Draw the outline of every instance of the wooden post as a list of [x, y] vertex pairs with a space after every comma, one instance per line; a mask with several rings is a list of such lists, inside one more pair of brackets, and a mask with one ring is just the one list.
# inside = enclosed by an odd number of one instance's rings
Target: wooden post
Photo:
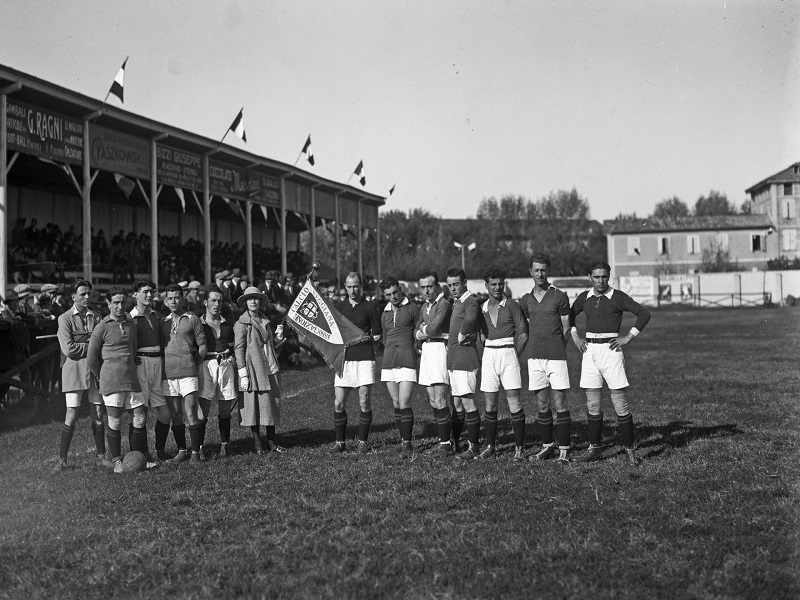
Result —
[[7, 233], [7, 219], [8, 211], [7, 188], [7, 133], [6, 129], [7, 107], [7, 96], [4, 92], [0, 97], [0, 293], [5, 298], [7, 291], [8, 273], [7, 250], [8, 246]]
[[151, 239], [150, 251], [151, 257], [151, 279], [158, 285], [159, 266], [158, 261], [158, 200], [157, 177], [157, 147], [156, 140], [154, 137], [151, 141], [151, 175], [150, 179]]
[[91, 189], [92, 181], [91, 176], [90, 153], [89, 120], [85, 118], [84, 122], [83, 139], [83, 181], [82, 200], [83, 204], [82, 208], [83, 246], [83, 278], [87, 281], [92, 282], [92, 254], [91, 249], [92, 242], [91, 233]]
[[341, 276], [340, 269], [341, 269], [340, 262], [340, 250], [339, 227], [340, 210], [339, 193], [337, 192], [334, 197], [334, 229], [333, 233], [334, 237], [335, 255], [335, 274], [336, 296], [337, 298], [339, 292]]
[[358, 271], [363, 280], [364, 276], [363, 269], [363, 257], [362, 250], [363, 252], [362, 239], [362, 204], [361, 200], [358, 200], [357, 209], [357, 249]]
[[315, 192], [315, 186], [311, 186], [310, 225], [310, 237], [311, 261], [313, 265], [317, 258], [316, 247], [316, 215]]
[[[376, 263], [377, 279], [379, 283], [382, 279], [381, 256], [381, 237], [380, 220], [379, 209], [376, 205]], [[376, 298], [380, 299], [382, 295], [379, 285], [376, 294]]]
[[204, 282], [207, 286], [213, 283], [213, 274], [211, 271], [211, 236], [210, 213], [210, 204], [211, 200], [209, 178], [209, 159], [208, 154], [204, 154], [202, 170], [203, 172], [203, 216], [204, 248]]
[[246, 239], [246, 271], [251, 282], [253, 284], [255, 275], [254, 271], [252, 245], [253, 243], [252, 232], [252, 201], [246, 199], [245, 204], [245, 217]]
[[285, 176], [281, 176], [281, 191], [280, 220], [279, 224], [281, 237], [281, 273], [286, 275], [288, 270], [287, 251], [286, 213], [286, 197]]

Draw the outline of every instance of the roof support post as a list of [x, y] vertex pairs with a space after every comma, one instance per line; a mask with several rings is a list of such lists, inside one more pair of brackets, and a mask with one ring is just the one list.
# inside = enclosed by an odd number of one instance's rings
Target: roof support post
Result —
[[252, 200], [245, 200], [245, 216], [246, 242], [245, 246], [246, 260], [246, 271], [251, 283], [254, 284], [255, 278], [253, 259], [252, 242], [253, 244], [252, 227]]
[[7, 141], [6, 121], [7, 115], [7, 95], [4, 93], [0, 95], [0, 294], [5, 297], [7, 289], [8, 272], [7, 251], [8, 246], [7, 233], [7, 219], [8, 211], [7, 188], [7, 165], [6, 161], [8, 148]]
[[151, 163], [150, 168], [151, 172], [150, 183], [150, 189], [151, 231], [151, 242], [150, 246], [151, 264], [151, 279], [158, 286], [159, 263], [158, 248], [158, 234], [159, 230], [158, 225], [158, 200], [157, 177], [157, 149], [156, 138], [151, 138]]
[[[382, 280], [381, 269], [381, 239], [380, 216], [376, 208], [376, 275], [378, 283]], [[382, 296], [382, 292], [378, 284], [376, 292], [376, 298], [380, 299]]]
[[341, 277], [340, 252], [340, 238], [339, 234], [340, 220], [340, 204], [339, 193], [337, 192], [334, 197], [334, 226], [333, 230], [335, 253], [335, 275], [336, 297], [338, 297], [340, 287]]
[[358, 200], [357, 209], [357, 249], [358, 271], [363, 280], [364, 277], [363, 266], [363, 253], [362, 230], [362, 205], [361, 200]]
[[91, 188], [93, 180], [91, 176], [89, 123], [89, 119], [84, 119], [83, 130], [83, 163], [82, 167], [83, 177], [82, 202], [83, 270], [83, 278], [87, 281], [92, 282], [92, 241], [91, 208]]
[[316, 244], [316, 213], [315, 192], [316, 186], [311, 186], [310, 224], [310, 240], [311, 260], [312, 264], [317, 261]]
[[288, 270], [287, 251], [286, 213], [286, 195], [285, 176], [282, 175], [280, 179], [281, 189], [281, 196], [279, 222], [281, 238], [281, 274], [286, 275]]
[[210, 213], [210, 206], [211, 198], [209, 186], [209, 155], [204, 153], [202, 164], [203, 194], [203, 220], [204, 254], [204, 281], [205, 285], [209, 285], [213, 282], [211, 270], [211, 236]]

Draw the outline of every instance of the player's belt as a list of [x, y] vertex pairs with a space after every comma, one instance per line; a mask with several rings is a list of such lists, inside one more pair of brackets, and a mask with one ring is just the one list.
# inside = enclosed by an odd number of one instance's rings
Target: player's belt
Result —
[[216, 352], [206, 353], [203, 359], [204, 361], [213, 360], [223, 360], [229, 357], [231, 353], [229, 349], [222, 352]]
[[485, 345], [484, 348], [487, 349], [503, 349], [514, 348], [516, 347], [512, 344], [508, 344], [504, 345], [494, 346]]
[[162, 357], [164, 353], [158, 352], [137, 352], [137, 356], [140, 357]]
[[605, 338], [586, 338], [586, 343], [605, 344], [609, 343], [613, 340], [618, 339], [615, 337], [609, 337]]

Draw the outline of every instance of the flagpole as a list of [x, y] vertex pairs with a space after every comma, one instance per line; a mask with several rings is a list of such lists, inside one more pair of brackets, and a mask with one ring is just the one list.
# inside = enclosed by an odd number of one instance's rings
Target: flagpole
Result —
[[303, 154], [303, 151], [301, 151], [298, 156], [293, 166], [294, 167], [296, 167], [299, 161]]

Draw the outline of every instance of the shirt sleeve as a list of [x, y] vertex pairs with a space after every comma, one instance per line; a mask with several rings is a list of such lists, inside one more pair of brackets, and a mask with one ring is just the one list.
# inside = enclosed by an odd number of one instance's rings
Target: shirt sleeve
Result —
[[68, 358], [74, 360], [79, 360], [87, 356], [88, 346], [88, 342], [74, 342], [73, 331], [75, 324], [73, 320], [70, 316], [65, 314], [63, 318], [59, 318], [57, 335], [62, 354]]
[[559, 315], [564, 316], [568, 316], [570, 313], [570, 309], [569, 300], [567, 295], [564, 291], [559, 291], [556, 302], [557, 302], [557, 310]]
[[571, 308], [569, 313], [570, 319], [570, 328], [574, 331], [576, 328], [576, 321], [577, 315], [583, 311], [583, 306], [585, 301], [587, 297], [586, 292], [582, 292], [576, 299]]
[[523, 295], [519, 302], [519, 307], [523, 314], [526, 319], [530, 319], [530, 314], [528, 306], [528, 302], [529, 294], [527, 293]]
[[430, 337], [446, 333], [449, 328], [449, 321], [452, 310], [452, 306], [447, 300], [443, 299], [436, 304], [433, 318], [426, 329], [426, 334]]
[[102, 321], [93, 330], [89, 344], [87, 355], [87, 365], [90, 372], [99, 380], [100, 370], [102, 363], [102, 352], [103, 340], [105, 333], [105, 325]]
[[370, 318], [371, 336], [382, 336], [383, 331], [381, 322], [380, 313], [377, 306], [374, 302], [370, 302], [371, 306]]
[[620, 296], [622, 300], [622, 304], [624, 309], [634, 314], [638, 318], [632, 328], [637, 330], [637, 333], [643, 330], [651, 318], [650, 312], [643, 306], [635, 301], [629, 295], [620, 292]]
[[515, 327], [515, 336], [526, 335], [528, 334], [528, 322], [523, 313], [518, 303], [509, 299], [508, 304]]
[[207, 354], [207, 347], [206, 338], [201, 320], [195, 316], [192, 320], [195, 339], [198, 349], [199, 358], [201, 359]]
[[463, 303], [464, 307], [464, 319], [461, 328], [460, 333], [465, 336], [474, 335], [476, 331], [476, 325], [478, 324], [479, 308], [477, 301], [474, 298], [470, 297]]

